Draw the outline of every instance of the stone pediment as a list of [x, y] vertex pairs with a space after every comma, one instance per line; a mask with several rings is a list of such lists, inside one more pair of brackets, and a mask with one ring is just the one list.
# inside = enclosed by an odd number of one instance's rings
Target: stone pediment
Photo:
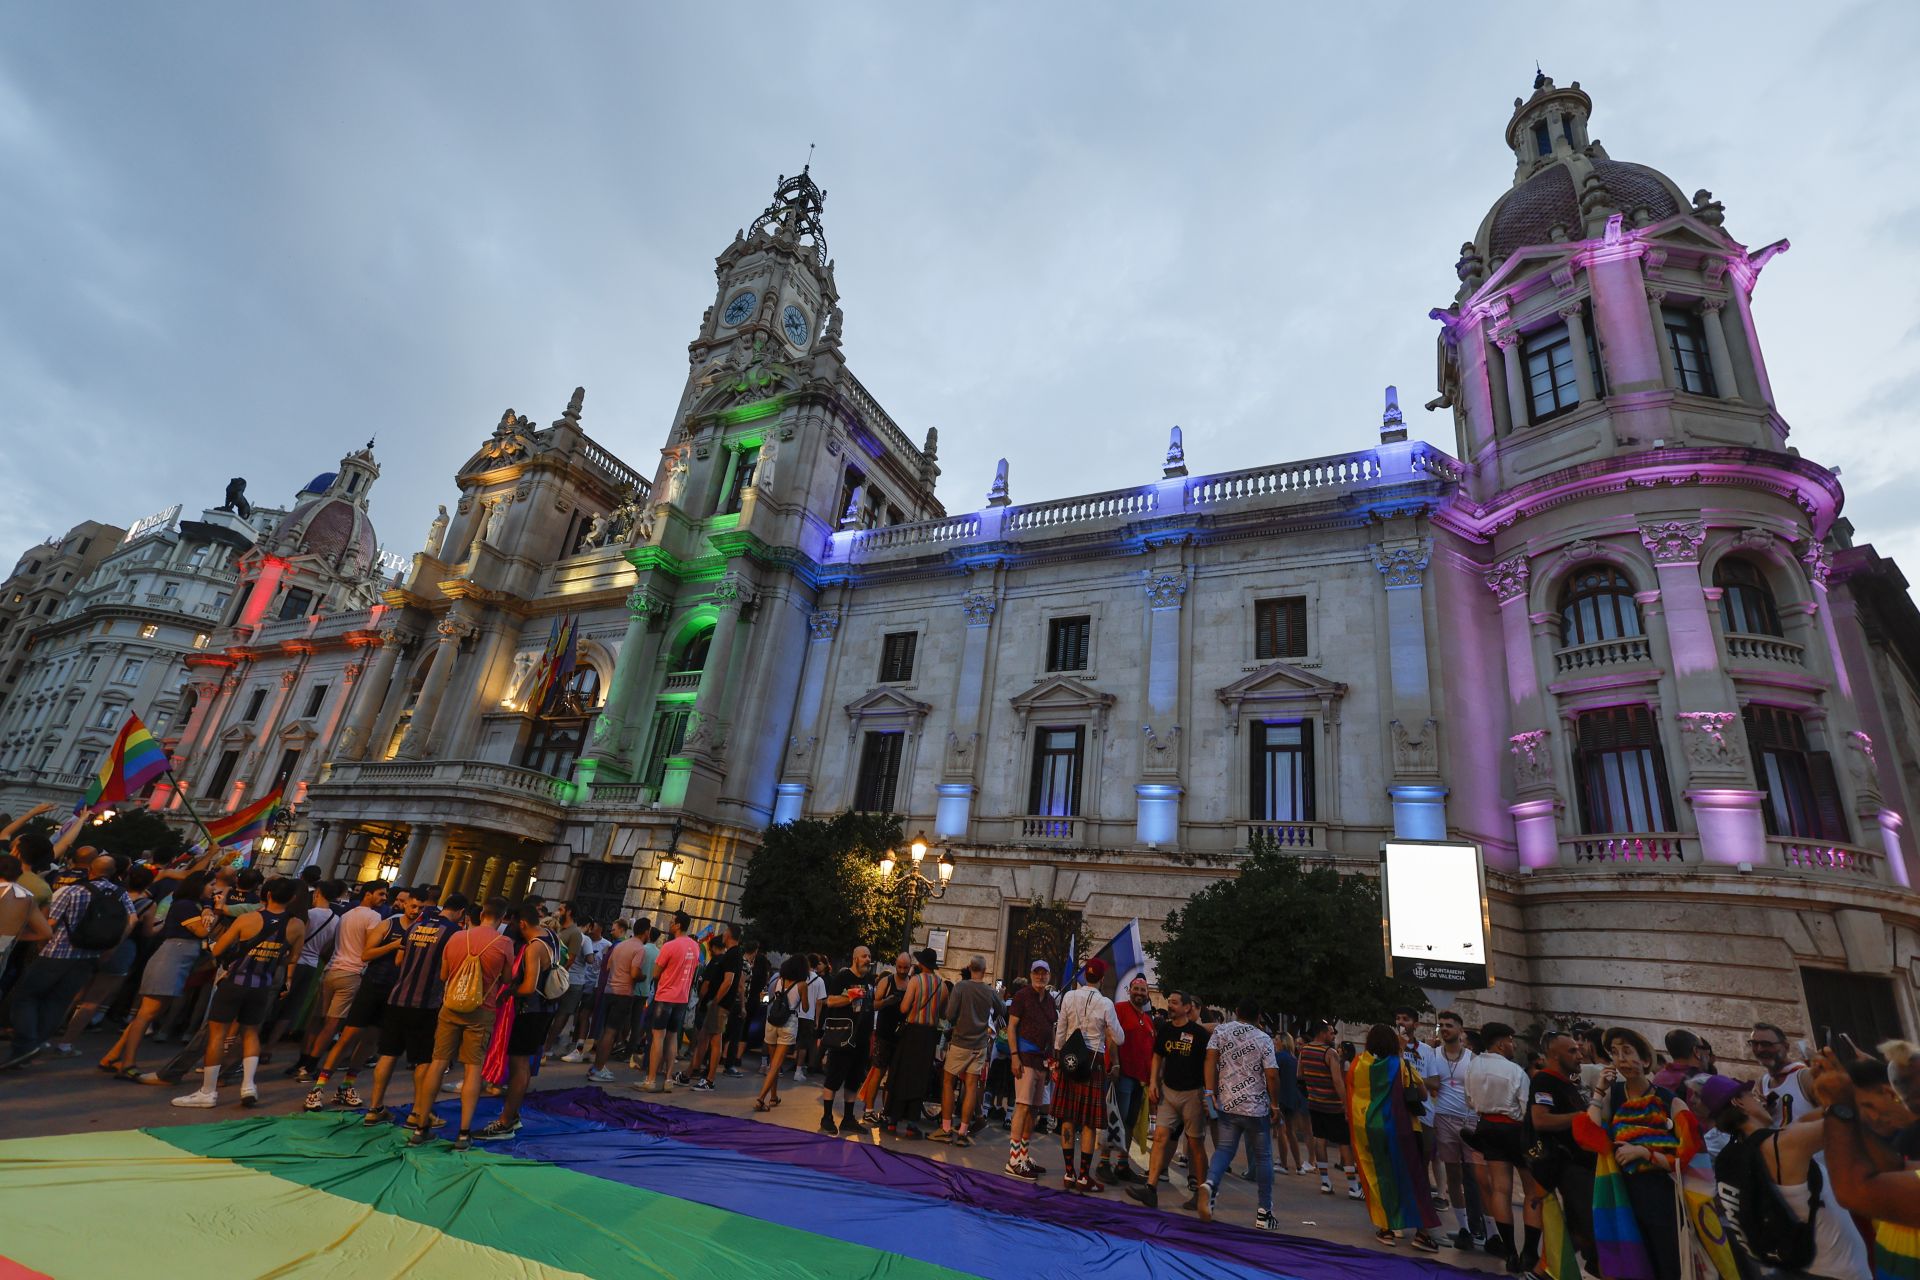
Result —
[[930, 704], [913, 699], [900, 690], [885, 687], [872, 690], [846, 705], [846, 713], [854, 719], [889, 716], [924, 718], [932, 709]]
[[1347, 686], [1285, 662], [1276, 661], [1256, 669], [1217, 691], [1217, 695], [1235, 717], [1246, 704], [1318, 705], [1330, 708], [1347, 694]]
[[296, 720], [289, 723], [277, 732], [276, 737], [282, 741], [291, 744], [306, 744], [318, 737], [318, 732], [310, 721]]
[[218, 740], [223, 743], [236, 746], [242, 746], [252, 742], [256, 730], [253, 726], [243, 723], [238, 723], [229, 726], [218, 735]]
[[1082, 710], [1111, 708], [1117, 700], [1115, 695], [1098, 690], [1072, 677], [1061, 675], [1044, 679], [1025, 692], [1010, 699], [1014, 708], [1023, 715], [1039, 710]]

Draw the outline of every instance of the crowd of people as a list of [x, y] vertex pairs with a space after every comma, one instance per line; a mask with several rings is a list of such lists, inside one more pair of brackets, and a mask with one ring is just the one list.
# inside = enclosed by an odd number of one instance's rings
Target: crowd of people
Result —
[[[696, 934], [688, 914], [603, 922], [577, 918], [571, 903], [472, 901], [433, 885], [346, 884], [315, 873], [269, 878], [201, 856], [164, 867], [55, 843], [14, 823], [0, 859], [0, 991], [12, 1037], [0, 1067], [80, 1054], [79, 1037], [102, 1026], [99, 1070], [129, 1083], [194, 1085], [173, 1106], [212, 1109], [237, 1076], [239, 1105], [257, 1106], [259, 1067], [284, 1054], [284, 1075], [308, 1085], [305, 1110], [359, 1110], [370, 1127], [403, 1118], [413, 1145], [433, 1141], [439, 1093], [458, 1089], [455, 1149], [514, 1135], [529, 1084], [579, 1063], [591, 1084], [625, 1084], [649, 1095], [715, 1089], [759, 1058], [755, 1112], [780, 1107], [783, 1091], [818, 1086], [819, 1130], [963, 1146], [1005, 1141], [1005, 1173], [1028, 1182], [1049, 1177], [1044, 1137], [1058, 1138], [1061, 1187], [1085, 1195], [1120, 1185], [1132, 1200], [1159, 1208], [1163, 1184], [1181, 1176], [1185, 1209], [1208, 1221], [1237, 1161], [1258, 1196], [1253, 1226], [1273, 1231], [1276, 1176], [1317, 1179], [1320, 1194], [1362, 1201], [1380, 1244], [1486, 1251], [1517, 1272], [1574, 1280], [1541, 1252], [1555, 1220], [1587, 1273], [1605, 1280], [1681, 1280], [1690, 1257], [1707, 1256], [1728, 1279], [1775, 1270], [1845, 1280], [1920, 1275], [1920, 1181], [1903, 1174], [1919, 1145], [1920, 1055], [1904, 1044], [1811, 1055], [1771, 1023], [1755, 1024], [1746, 1047], [1760, 1074], [1746, 1081], [1721, 1073], [1703, 1036], [1675, 1028], [1657, 1049], [1632, 1027], [1536, 1029], [1526, 1042], [1508, 1025], [1405, 1009], [1347, 1042], [1331, 1020], [1288, 1029], [1252, 1000], [1222, 1011], [1179, 989], [1157, 993], [1137, 974], [1110, 999], [1101, 960], [1088, 960], [1060, 991], [1045, 959], [1014, 981], [991, 982], [982, 956], [948, 979], [935, 951], [903, 952], [882, 965], [862, 946], [838, 965], [822, 954], [774, 955], [727, 923]], [[1694, 1239], [1687, 1180], [1701, 1176], [1732, 1240]], [[477, 1104], [497, 1095], [500, 1114], [476, 1130]]]

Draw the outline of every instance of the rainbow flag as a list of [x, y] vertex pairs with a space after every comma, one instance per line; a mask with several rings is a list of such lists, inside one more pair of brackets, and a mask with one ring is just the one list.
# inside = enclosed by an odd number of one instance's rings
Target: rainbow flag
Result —
[[555, 618], [527, 702], [527, 710], [537, 715], [546, 714], [577, 663], [577, 619], [571, 615], [563, 619]]
[[220, 815], [205, 822], [206, 832], [218, 843], [224, 846], [235, 847], [249, 843], [265, 832], [270, 821], [281, 806], [282, 789], [276, 788], [260, 799], [231, 813]]
[[166, 752], [136, 715], [129, 713], [76, 812], [133, 799], [170, 768]]
[[[1609, 1145], [1596, 1153], [1596, 1176], [1593, 1197], [1593, 1217], [1595, 1241], [1604, 1274], [1612, 1280], [1654, 1280], [1653, 1268], [1626, 1187], [1627, 1175], [1619, 1168]], [[1662, 1176], [1649, 1173], [1641, 1176]]]
[[1368, 1212], [1376, 1230], [1407, 1230], [1438, 1226], [1412, 1114], [1405, 1103], [1404, 1091], [1413, 1082], [1400, 1055], [1384, 1059], [1362, 1052], [1349, 1071], [1347, 1104], [1357, 1166], [1366, 1192]]
[[[652, 1277], [790, 1280], [823, 1277], [947, 1280], [967, 1276], [1107, 1275], [1157, 1280], [1352, 1280], [1429, 1280], [1470, 1275], [1424, 1259], [1157, 1212], [1119, 1200], [1075, 1195], [883, 1146], [580, 1089], [530, 1093], [514, 1137], [457, 1154], [442, 1140], [411, 1150], [399, 1125], [363, 1126], [359, 1114], [247, 1115], [222, 1121], [0, 1141], [0, 1276], [35, 1272], [68, 1280], [125, 1275], [128, 1259], [156, 1260], [166, 1275], [193, 1270], [228, 1277], [294, 1274], [382, 1277]], [[73, 1188], [84, 1183], [115, 1209], [73, 1230]], [[477, 1122], [492, 1119], [499, 1104], [483, 1100]], [[455, 1099], [436, 1109], [457, 1116]]]
[[1552, 1280], [1583, 1280], [1583, 1270], [1577, 1247], [1567, 1226], [1564, 1212], [1557, 1193], [1547, 1193], [1541, 1201], [1542, 1233], [1540, 1259], [1541, 1267]]

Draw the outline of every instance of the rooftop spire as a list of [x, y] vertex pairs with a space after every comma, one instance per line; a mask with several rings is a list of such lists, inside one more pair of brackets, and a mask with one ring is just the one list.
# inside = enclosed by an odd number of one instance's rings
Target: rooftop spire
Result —
[[804, 242], [811, 245], [818, 263], [823, 266], [827, 263], [827, 250], [822, 221], [822, 212], [826, 193], [809, 177], [812, 148], [810, 144], [808, 161], [801, 174], [790, 177], [782, 174], [772, 201], [748, 230], [749, 237], [770, 226], [775, 239], [797, 245]]

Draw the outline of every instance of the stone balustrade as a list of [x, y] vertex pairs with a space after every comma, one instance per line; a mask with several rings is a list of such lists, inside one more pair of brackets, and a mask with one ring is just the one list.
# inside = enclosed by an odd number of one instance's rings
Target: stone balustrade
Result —
[[668, 673], [664, 678], [662, 687], [664, 692], [685, 692], [698, 690], [703, 673], [698, 671]]
[[1806, 666], [1804, 646], [1778, 637], [1738, 633], [1729, 633], [1724, 637], [1729, 659], [1735, 661], [1754, 661], [1799, 667]]
[[1247, 825], [1246, 836], [1249, 846], [1256, 840], [1263, 837], [1269, 839], [1284, 851], [1323, 851], [1327, 849], [1325, 824], [1298, 822], [1257, 822]]
[[1589, 869], [1611, 866], [1626, 870], [1643, 870], [1651, 867], [1676, 866], [1700, 861], [1696, 838], [1675, 833], [1616, 833], [1570, 837], [1561, 842], [1562, 860], [1565, 865]]
[[1554, 654], [1556, 675], [1578, 674], [1600, 668], [1651, 662], [1651, 643], [1646, 636], [1634, 636], [1600, 641], [1561, 649]]
[[1196, 478], [1188, 483], [1187, 505], [1206, 505], [1237, 499], [1267, 497], [1351, 486], [1378, 481], [1382, 470], [1377, 456], [1371, 449], [1296, 462], [1260, 467]]
[[1134, 488], [1009, 508], [1004, 527], [1010, 531], [1043, 528], [1103, 519], [1147, 514], [1156, 509], [1156, 493], [1151, 489]]
[[1078, 817], [1043, 815], [1030, 815], [1019, 820], [1020, 839], [1067, 843], [1075, 842], [1079, 839], [1081, 821]]
[[1877, 880], [1882, 878], [1880, 867], [1883, 857], [1880, 852], [1860, 847], [1798, 837], [1770, 837], [1767, 841], [1770, 865], [1793, 871]]
[[480, 788], [513, 792], [555, 804], [566, 804], [572, 795], [572, 784], [537, 771], [488, 761], [468, 760], [412, 761], [394, 760], [371, 762], [333, 762], [324, 770], [318, 785], [330, 788], [404, 787], [411, 791], [449, 788], [469, 794]]
[[878, 550], [927, 544], [970, 540], [979, 532], [981, 521], [977, 514], [969, 513], [940, 520], [924, 521], [898, 525], [872, 530], [861, 536], [862, 549]]

